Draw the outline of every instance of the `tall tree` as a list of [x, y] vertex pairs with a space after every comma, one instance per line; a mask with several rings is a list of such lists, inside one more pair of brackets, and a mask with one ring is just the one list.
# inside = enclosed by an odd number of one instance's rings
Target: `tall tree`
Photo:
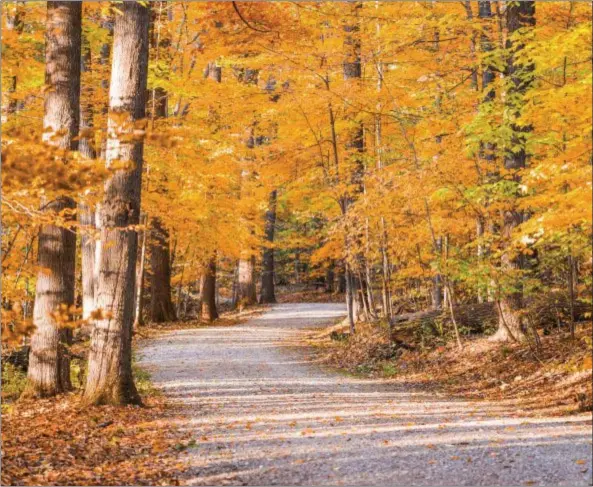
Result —
[[[87, 201], [80, 201], [78, 211], [78, 216], [81, 227], [81, 256], [82, 296], [83, 318], [88, 320], [94, 308], [95, 264], [95, 241], [92, 234], [95, 228], [95, 210]], [[83, 84], [81, 88], [80, 113], [80, 128], [79, 151], [82, 157], [89, 159], [95, 159], [97, 155], [89, 132], [93, 129], [93, 114], [94, 90], [91, 83]], [[81, 76], [90, 72], [92, 68], [91, 63], [92, 59], [88, 40], [83, 35], [81, 50]]]
[[525, 168], [528, 156], [526, 145], [527, 135], [533, 128], [529, 125], [523, 124], [519, 121], [525, 101], [525, 95], [532, 85], [534, 65], [531, 61], [523, 59], [522, 53], [527, 38], [535, 25], [535, 1], [514, 1], [509, 3], [506, 9], [508, 62], [506, 75], [508, 80], [508, 87], [506, 97], [510, 119], [511, 138], [504, 156], [504, 167], [514, 183], [515, 195], [508, 208], [503, 211], [503, 221], [501, 235], [505, 249], [502, 255], [501, 268], [512, 276], [513, 283], [506, 282], [502, 291], [499, 301], [499, 321], [498, 330], [492, 339], [504, 341], [522, 341], [526, 339], [525, 329], [521, 312], [523, 308], [523, 294], [519, 272], [525, 267], [524, 258], [512, 244], [515, 229], [523, 222], [525, 215], [518, 207], [516, 200], [519, 196], [521, 178], [520, 171]]
[[[70, 389], [70, 364], [68, 347], [71, 341], [71, 330], [61, 326], [59, 316], [64, 316], [60, 309], [64, 305], [67, 309], [74, 304], [76, 241], [76, 234], [73, 227], [43, 224], [39, 231], [38, 264], [41, 269], [37, 277], [34, 317], [35, 331], [32, 338], [25, 396], [51, 396]], [[45, 143], [65, 151], [78, 149], [77, 138], [79, 127], [80, 64], [81, 44], [81, 2], [47, 2], [46, 39], [46, 61], [45, 78], [46, 88], [43, 125]], [[72, 221], [75, 208], [74, 200], [66, 196], [58, 196], [42, 203], [42, 211], [55, 218], [62, 214], [67, 222]], [[55, 157], [63, 157], [58, 151]]]
[[[219, 317], [216, 305], [217, 254], [215, 251], [210, 258], [206, 266], [203, 274], [201, 278], [200, 288], [201, 294], [201, 309], [202, 319], [209, 322], [213, 321]], [[218, 83], [222, 83], [222, 67], [217, 66], [215, 62], [212, 62], [207, 65], [205, 72], [206, 77]], [[217, 118], [213, 108], [210, 108], [213, 118]]]
[[260, 303], [276, 303], [274, 283], [274, 250], [272, 246], [274, 239], [274, 235], [276, 219], [277, 190], [274, 190], [270, 193], [268, 207], [265, 217], [265, 237], [270, 246], [264, 246], [262, 264], [263, 262]]
[[[350, 7], [352, 23], [344, 26], [345, 35], [344, 44], [345, 57], [343, 63], [343, 74], [344, 80], [354, 81], [361, 78], [362, 74], [361, 45], [359, 19], [359, 12], [362, 8], [362, 2], [355, 2]], [[362, 153], [364, 149], [364, 132], [361, 124], [355, 124], [355, 128], [350, 132], [347, 147], [353, 153], [351, 157], [353, 165], [349, 170], [351, 190], [340, 198], [340, 205], [342, 213], [345, 217], [356, 195], [363, 191], [363, 182], [364, 168], [362, 160]], [[355, 309], [357, 294], [357, 279], [353, 263], [347, 256], [344, 266], [345, 270], [346, 298], [350, 331], [354, 333], [358, 313]], [[345, 245], [346, 253], [348, 256], [353, 245], [351, 232], [354, 233], [352, 228], [346, 228]], [[356, 255], [356, 265], [363, 265], [360, 256]], [[364, 300], [364, 293], [360, 293], [360, 300]], [[359, 302], [358, 310], [362, 307]]]
[[116, 163], [130, 166], [113, 168], [113, 173], [105, 184], [105, 193], [101, 209], [101, 236], [102, 244], [97, 285], [97, 305], [104, 311], [104, 316], [96, 321], [92, 334], [86, 386], [84, 396], [86, 403], [103, 404], [118, 404], [139, 403], [140, 399], [133, 381], [131, 363], [131, 338], [134, 302], [135, 268], [137, 253], [137, 234], [133, 226], [139, 223], [143, 150], [143, 139], [135, 134], [145, 116], [148, 55], [148, 41], [149, 7], [136, 2], [123, 2], [115, 19], [109, 105], [108, 136], [106, 150], [106, 166], [111, 167]]
[[[251, 305], [257, 303], [257, 297], [255, 275], [255, 256], [252, 248], [245, 248], [242, 252], [238, 265], [238, 276], [237, 299], [241, 306]], [[257, 86], [259, 77], [259, 70], [242, 68], [236, 71], [238, 79], [243, 83]], [[247, 147], [251, 149], [260, 144], [260, 139], [255, 135], [255, 123], [248, 128], [248, 136], [246, 142]], [[249, 175], [249, 171], [242, 171], [242, 178], [247, 178]]]

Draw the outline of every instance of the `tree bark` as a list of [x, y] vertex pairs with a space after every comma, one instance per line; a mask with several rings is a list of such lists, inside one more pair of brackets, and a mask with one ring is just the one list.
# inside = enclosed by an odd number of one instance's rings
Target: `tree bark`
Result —
[[[520, 184], [519, 171], [525, 167], [527, 161], [526, 134], [533, 129], [529, 126], [519, 126], [515, 121], [520, 116], [525, 95], [533, 83], [533, 65], [520, 60], [521, 54], [524, 44], [521, 39], [512, 38], [521, 29], [533, 28], [535, 24], [535, 1], [530, 1], [508, 3], [506, 14], [508, 34], [507, 45], [510, 54], [507, 69], [507, 74], [510, 80], [507, 97], [511, 119], [511, 147], [505, 152], [504, 165], [505, 169], [510, 172], [517, 187], [516, 197], [519, 197], [518, 189]], [[499, 323], [498, 330], [492, 338], [499, 341], [525, 341], [527, 336], [521, 313], [524, 306], [522, 290], [519, 285], [509, 291], [502, 289], [499, 306]], [[522, 255], [514, 255], [512, 242], [513, 232], [524, 221], [524, 214], [517, 207], [516, 203], [512, 201], [512, 206], [503, 212], [503, 220], [502, 237], [504, 249], [501, 259], [501, 269], [510, 275], [524, 268]]]
[[255, 277], [255, 256], [252, 255], [243, 257], [239, 260], [238, 269], [238, 302], [240, 306], [248, 306], [256, 303], [257, 301]]
[[169, 233], [162, 223], [159, 218], [152, 218], [151, 235], [153, 242], [151, 246], [151, 274], [150, 278], [151, 288], [151, 294], [150, 313], [151, 321], [157, 323], [175, 321], [176, 317], [175, 309], [171, 297], [171, 273], [170, 260]]
[[116, 161], [130, 163], [130, 167], [116, 170], [106, 183], [104, 199], [101, 208], [101, 239], [103, 243], [100, 256], [97, 289], [97, 303], [106, 315], [95, 322], [91, 340], [86, 388], [84, 394], [85, 402], [95, 404], [118, 404], [141, 403], [133, 381], [131, 363], [131, 338], [134, 304], [135, 268], [137, 253], [137, 232], [127, 226], [139, 224], [143, 148], [143, 139], [138, 137], [131, 137], [135, 127], [145, 116], [148, 55], [148, 35], [149, 9], [137, 2], [124, 2], [117, 7], [122, 11], [115, 20], [110, 91], [110, 111], [106, 152], [106, 166], [110, 166]]
[[276, 218], [277, 190], [274, 190], [270, 193], [268, 209], [265, 218], [265, 236], [270, 245], [270, 247], [265, 247], [263, 251], [263, 264], [261, 290], [260, 303], [276, 303], [274, 283], [274, 250], [271, 246], [273, 244]]
[[216, 263], [217, 257], [215, 253], [208, 262], [201, 281], [201, 295], [202, 305], [201, 303], [202, 319], [205, 321], [211, 322], [215, 320], [219, 317], [216, 305]]
[[[39, 233], [38, 264], [41, 269], [37, 277], [34, 317], [35, 331], [31, 340], [30, 359], [24, 396], [51, 396], [70, 389], [70, 364], [68, 348], [71, 342], [71, 330], [61, 327], [60, 319], [69, 319], [68, 308], [74, 304], [76, 244], [76, 235], [73, 227], [66, 228], [47, 224], [41, 226]], [[79, 129], [80, 60], [81, 44], [81, 4], [74, 2], [47, 2], [45, 83], [48, 88], [45, 95], [43, 140], [48, 144], [66, 150], [76, 150], [78, 145], [76, 139]], [[75, 204], [71, 198], [60, 196], [42, 205], [42, 210], [50, 215], [64, 214], [67, 221], [73, 220]], [[57, 311], [61, 315], [58, 320]]]

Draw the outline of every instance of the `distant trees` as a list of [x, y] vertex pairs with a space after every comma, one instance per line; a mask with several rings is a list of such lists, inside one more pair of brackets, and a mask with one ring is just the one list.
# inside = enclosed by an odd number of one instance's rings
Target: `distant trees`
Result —
[[[67, 389], [70, 334], [81, 323], [92, 331], [85, 399], [91, 403], [138, 403], [131, 373], [131, 329], [134, 316], [157, 322], [198, 317], [212, 322], [231, 299], [243, 306], [277, 301], [276, 284], [311, 284], [345, 294], [352, 333], [358, 319], [391, 322], [402, 312], [456, 312], [465, 305], [485, 304], [499, 314], [494, 340], [535, 340], [542, 300], [555, 303], [560, 330], [567, 320], [573, 333], [590, 284], [591, 217], [590, 210], [591, 123], [590, 12], [579, 3], [536, 3], [480, 1], [476, 3], [320, 3], [315, 9], [269, 3], [256, 8], [207, 8], [202, 4], [124, 2], [107, 9], [89, 2], [9, 3], [3, 22], [3, 233], [2, 246], [3, 334], [14, 340], [31, 332], [31, 357], [27, 395], [53, 395]], [[143, 256], [137, 260], [138, 234], [143, 234]]]

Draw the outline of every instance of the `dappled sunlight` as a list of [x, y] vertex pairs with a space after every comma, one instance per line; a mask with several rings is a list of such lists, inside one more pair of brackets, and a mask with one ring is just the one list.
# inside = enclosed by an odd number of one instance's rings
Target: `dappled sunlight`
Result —
[[[456, 399], [382, 379], [363, 379], [332, 373], [304, 360], [299, 350], [278, 345], [284, 341], [298, 342], [304, 328], [320, 318], [319, 311], [327, 308], [325, 320], [343, 316], [343, 305], [324, 305], [304, 310], [297, 305], [282, 305], [238, 327], [176, 331], [145, 347], [142, 352], [143, 360], [153, 371], [155, 384], [173, 401], [183, 405], [184, 416], [174, 425], [195, 440], [196, 446], [189, 450], [188, 459], [191, 466], [186, 481], [193, 485], [226, 484], [271, 484], [282, 478], [298, 479], [300, 484], [372, 484], [376, 482], [392, 484], [418, 483], [412, 472], [430, 461], [441, 483], [459, 483], [455, 465], [463, 465], [472, 484], [501, 483], [515, 479], [521, 462], [527, 461], [532, 448], [544, 448], [547, 459], [546, 478], [559, 479], [567, 461], [577, 468], [590, 447], [591, 416], [587, 414], [569, 417], [522, 417], [520, 408], [501, 402]], [[580, 450], [579, 458], [566, 458], [566, 451]], [[394, 465], [398, 465], [398, 472], [409, 472], [393, 477]], [[314, 464], [314, 468], [302, 469], [304, 463]], [[356, 466], [361, 462], [366, 463], [363, 470]]]

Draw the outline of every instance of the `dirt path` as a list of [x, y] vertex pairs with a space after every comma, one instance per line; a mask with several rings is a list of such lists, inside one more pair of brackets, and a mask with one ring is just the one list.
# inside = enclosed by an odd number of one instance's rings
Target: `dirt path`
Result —
[[513, 485], [589, 485], [591, 477], [591, 416], [526, 419], [513, 417], [513, 411], [495, 403], [465, 402], [407, 389], [382, 381], [356, 379], [323, 370], [307, 363], [301, 351], [278, 341], [298, 343], [299, 329], [331, 323], [345, 314], [341, 304], [279, 304], [266, 313], [241, 326], [176, 331], [147, 343], [141, 352], [143, 365], [152, 372], [154, 383], [173, 400], [183, 404], [186, 418], [181, 427], [189, 430], [197, 443], [186, 456], [190, 465], [184, 482], [193, 485]]

